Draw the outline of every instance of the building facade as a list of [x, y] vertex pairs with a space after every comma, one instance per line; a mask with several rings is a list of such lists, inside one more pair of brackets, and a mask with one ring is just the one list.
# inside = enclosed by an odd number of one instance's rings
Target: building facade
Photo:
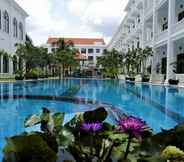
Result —
[[148, 59], [147, 66], [151, 66], [152, 71], [151, 80], [157, 77], [163, 78], [164, 82], [167, 83], [169, 79], [179, 79], [180, 83], [184, 83], [184, 0], [129, 0], [129, 1], [125, 9], [127, 13], [120, 25], [117, 31], [114, 35], [108, 46], [108, 49], [112, 49], [114, 48], [120, 51], [127, 52], [129, 49], [139, 47], [144, 48], [149, 46], [153, 48], [154, 53], [153, 57]]
[[[90, 68], [96, 67], [97, 59], [98, 57], [102, 56], [103, 52], [106, 47], [104, 40], [105, 39], [99, 38], [100, 39], [88, 38], [64, 38], [65, 41], [71, 41], [74, 45], [74, 49], [75, 47], [78, 51], [79, 52], [78, 59], [81, 59], [81, 64], [83, 68], [87, 68], [92, 67]], [[45, 47], [47, 48], [49, 53], [54, 52], [58, 47], [57, 43], [59, 39], [60, 38], [49, 38]]]
[[0, 74], [2, 78], [5, 74], [12, 75], [18, 68], [18, 58], [14, 55], [16, 50], [16, 46], [14, 46], [18, 43], [24, 43], [26, 39], [26, 27], [25, 29], [26, 24], [25, 20], [28, 15], [14, 0], [0, 0], [0, 50], [2, 50], [8, 53], [13, 59], [5, 55], [6, 56], [0, 56]]

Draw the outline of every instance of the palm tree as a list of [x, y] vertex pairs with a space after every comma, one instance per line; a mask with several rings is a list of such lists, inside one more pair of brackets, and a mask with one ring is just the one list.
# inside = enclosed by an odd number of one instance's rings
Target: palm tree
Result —
[[112, 78], [117, 78], [119, 73], [119, 71], [122, 66], [122, 56], [119, 52], [114, 49], [111, 51], [109, 51], [105, 50], [102, 57], [99, 57], [97, 60], [97, 64], [98, 68], [100, 65], [103, 69], [103, 73], [106, 74], [104, 75]]
[[143, 72], [142, 70], [143, 75], [145, 75], [146, 64], [146, 60], [151, 56], [153, 55], [153, 51], [151, 47], [147, 47], [143, 49], [141, 48], [139, 48], [137, 49], [138, 53], [139, 60], [142, 65]]
[[58, 47], [57, 51], [56, 52], [55, 58], [58, 66], [59, 67], [60, 75], [61, 78], [61, 72], [62, 74], [63, 79], [65, 76], [65, 71], [66, 67], [68, 70], [68, 68], [70, 69], [70, 73], [71, 73], [71, 69], [72, 67], [77, 66], [77, 61], [75, 59], [76, 49], [74, 47], [73, 42], [69, 40], [70, 41], [66, 41], [63, 39], [59, 39], [57, 43]]

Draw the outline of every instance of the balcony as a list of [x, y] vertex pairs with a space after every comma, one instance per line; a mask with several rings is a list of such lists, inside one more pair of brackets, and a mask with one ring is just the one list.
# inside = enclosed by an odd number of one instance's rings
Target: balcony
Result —
[[179, 22], [177, 22], [177, 23], [172, 25], [172, 34], [175, 34], [181, 31], [183, 31], [184, 27], [183, 29], [184, 25], [184, 19]]
[[155, 41], [158, 43], [160, 43], [166, 40], [167, 40], [168, 36], [168, 30], [165, 30], [165, 31], [157, 33], [155, 37]]

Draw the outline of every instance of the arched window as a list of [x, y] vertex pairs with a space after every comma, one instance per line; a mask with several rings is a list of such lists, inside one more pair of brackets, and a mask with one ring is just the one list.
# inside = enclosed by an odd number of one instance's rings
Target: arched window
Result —
[[13, 20], [13, 36], [17, 38], [18, 36], [18, 28], [17, 19], [15, 17]]
[[3, 73], [8, 73], [9, 71], [9, 59], [7, 55], [4, 55], [3, 58]]
[[9, 16], [7, 11], [5, 11], [3, 15], [3, 20], [4, 28], [4, 32], [9, 33]]
[[17, 58], [14, 54], [13, 59], [13, 73], [15, 74], [16, 73], [18, 64]]
[[23, 40], [24, 36], [23, 26], [21, 22], [19, 24], [19, 34], [20, 40]]

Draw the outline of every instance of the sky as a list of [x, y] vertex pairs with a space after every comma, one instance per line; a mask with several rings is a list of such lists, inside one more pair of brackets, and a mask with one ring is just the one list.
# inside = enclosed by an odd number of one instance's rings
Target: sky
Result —
[[129, 0], [14, 0], [24, 9], [25, 9], [29, 16], [26, 21], [27, 34], [32, 38], [35, 45], [40, 45], [46, 43], [48, 37], [71, 37], [96, 38], [103, 37], [108, 44], [113, 34], [115, 33], [125, 14], [124, 9], [128, 1]]

